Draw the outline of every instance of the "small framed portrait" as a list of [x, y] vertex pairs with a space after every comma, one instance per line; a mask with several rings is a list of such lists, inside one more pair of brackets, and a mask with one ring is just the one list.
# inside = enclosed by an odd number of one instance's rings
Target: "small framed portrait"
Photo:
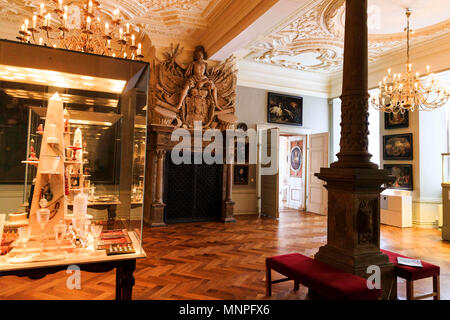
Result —
[[301, 126], [303, 125], [303, 98], [273, 93], [268, 93], [268, 122], [271, 123], [292, 125]]
[[392, 129], [408, 128], [409, 126], [409, 111], [405, 111], [404, 113], [400, 112], [394, 113], [385, 113], [385, 129], [389, 130]]
[[395, 177], [395, 181], [386, 185], [390, 189], [408, 190], [411, 191], [413, 190], [413, 166], [406, 164], [385, 164], [384, 167], [385, 170], [389, 170], [391, 175]]
[[249, 166], [247, 165], [235, 165], [234, 170], [234, 184], [237, 185], [248, 185], [249, 183]]
[[291, 141], [290, 167], [290, 175], [291, 177], [302, 178], [303, 174], [303, 140], [298, 140], [300, 141]]
[[399, 134], [397, 135], [389, 135], [383, 137], [383, 160], [413, 160], [413, 134]]

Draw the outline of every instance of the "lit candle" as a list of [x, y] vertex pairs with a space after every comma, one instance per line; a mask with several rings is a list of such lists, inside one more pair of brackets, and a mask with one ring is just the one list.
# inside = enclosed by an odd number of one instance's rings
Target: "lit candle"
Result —
[[90, 30], [91, 22], [91, 17], [88, 16], [86, 20], [86, 26], [87, 30]]
[[418, 71], [416, 74], [416, 78], [419, 79], [420, 75], [420, 73]]
[[429, 75], [430, 71], [430, 66], [428, 64], [427, 68], [427, 72]]
[[126, 33], [129, 34], [130, 32], [130, 25], [128, 22], [126, 25]]
[[123, 30], [121, 27], [119, 30], [119, 39], [122, 40], [123, 40]]
[[90, 0], [88, 4], [88, 13], [91, 14], [92, 14], [93, 4], [91, 0]]
[[43, 43], [43, 39], [41, 36], [39, 39], [39, 45], [41, 45], [42, 47]]
[[107, 42], [108, 49], [112, 48], [111, 47], [111, 40], [108, 39]]
[[107, 23], [105, 23], [105, 33], [108, 34], [109, 34], [109, 24]]
[[137, 55], [139, 55], [140, 57], [142, 50], [142, 48], [140, 47], [142, 47], [141, 44], [142, 43], [138, 43]]
[[390, 77], [392, 70], [390, 67], [388, 70], [388, 74]]
[[47, 15], [47, 26], [50, 27], [51, 23], [51, 15], [49, 12]]
[[58, 9], [61, 10], [62, 10], [63, 6], [63, 0], [58, 0]]
[[40, 6], [40, 15], [41, 17], [44, 16], [45, 7], [44, 3], [41, 3]]
[[131, 38], [132, 42], [132, 46], [135, 46], [135, 35], [133, 34]]
[[33, 29], [36, 29], [37, 23], [37, 16], [35, 15], [34, 14], [32, 19], [33, 23]]
[[67, 18], [68, 20], [67, 12], [64, 12], [63, 18], [63, 22], [64, 28], [67, 28]]
[[27, 20], [26, 18], [24, 22], [25, 28], [25, 30], [28, 30], [29, 22], [28, 18]]
[[127, 53], [125, 51], [124, 55], [124, 59], [128, 58], [127, 57]]
[[413, 71], [412, 70], [412, 64], [409, 64], [408, 67], [409, 72]]
[[117, 8], [114, 12], [115, 16], [115, 20], [119, 20], [120, 16], [120, 10]]

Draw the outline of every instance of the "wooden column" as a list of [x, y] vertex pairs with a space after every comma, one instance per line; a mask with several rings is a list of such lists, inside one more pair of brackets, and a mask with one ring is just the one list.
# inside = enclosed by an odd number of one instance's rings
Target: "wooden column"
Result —
[[153, 227], [164, 226], [164, 213], [165, 205], [163, 200], [164, 190], [164, 164], [165, 160], [166, 150], [162, 149], [157, 149], [154, 153], [156, 160], [155, 191], [155, 195], [154, 200], [151, 206], [151, 220], [150, 225]]
[[379, 170], [377, 165], [370, 162], [371, 156], [368, 151], [368, 98], [368, 39], [367, 16], [367, 0], [346, 0], [346, 20], [344, 60], [343, 92], [342, 96], [341, 151], [337, 156], [339, 160], [328, 168], [322, 168], [317, 177], [325, 181], [328, 192], [328, 204], [329, 208], [327, 244], [319, 250], [315, 258], [320, 261], [351, 273], [367, 278], [373, 274], [366, 273], [369, 266], [379, 266], [381, 270], [381, 281], [383, 292], [383, 298], [396, 299], [397, 289], [394, 274], [394, 267], [389, 261], [388, 257], [380, 252], [380, 194], [383, 190], [382, 185], [393, 179], [386, 170]]
[[236, 221], [234, 217], [234, 207], [235, 203], [232, 199], [233, 176], [233, 165], [231, 164], [224, 164], [224, 168], [225, 172], [224, 176], [226, 180], [225, 189], [225, 195], [223, 204], [222, 209], [222, 221], [227, 223], [228, 222], [234, 222]]

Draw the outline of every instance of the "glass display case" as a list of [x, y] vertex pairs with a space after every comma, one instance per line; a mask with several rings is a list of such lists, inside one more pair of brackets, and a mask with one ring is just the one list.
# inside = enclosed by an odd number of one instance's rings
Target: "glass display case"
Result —
[[450, 153], [445, 153], [443, 154], [442, 155], [442, 183], [444, 184], [448, 184], [450, 187]]
[[120, 59], [6, 41], [0, 41], [0, 234], [1, 244], [0, 271], [5, 270], [63, 263], [71, 264], [86, 261], [108, 261], [112, 259], [131, 259], [145, 256], [142, 245], [143, 208], [149, 66], [144, 62]]

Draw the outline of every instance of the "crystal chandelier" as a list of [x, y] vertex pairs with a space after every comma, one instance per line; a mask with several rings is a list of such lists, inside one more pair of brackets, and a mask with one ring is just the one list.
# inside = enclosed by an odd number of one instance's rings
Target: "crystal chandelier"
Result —
[[396, 74], [392, 75], [392, 70], [388, 69], [388, 74], [379, 85], [380, 95], [372, 99], [371, 103], [374, 108], [389, 113], [395, 113], [409, 111], [414, 112], [415, 110], [426, 111], [430, 111], [443, 106], [447, 103], [450, 97], [450, 93], [448, 89], [443, 89], [436, 78], [434, 74], [430, 73], [430, 67], [427, 65], [427, 76], [423, 79], [420, 78], [420, 73], [413, 72], [410, 60], [410, 36], [412, 32], [410, 25], [411, 9], [406, 9], [407, 25], [405, 29], [407, 33], [407, 66], [405, 74]]
[[136, 60], [142, 60], [142, 44], [137, 42], [136, 35], [132, 31], [129, 23], [123, 24], [119, 8], [114, 11], [112, 19], [108, 22], [102, 20], [99, 9], [101, 5], [99, 1], [95, 0], [83, 1], [84, 3], [82, 8], [75, 4], [65, 5], [62, 0], [49, 0], [47, 4], [42, 3], [31, 19], [26, 19], [22, 25], [17, 39], [25, 43], [30, 43], [64, 49], [89, 53]]

